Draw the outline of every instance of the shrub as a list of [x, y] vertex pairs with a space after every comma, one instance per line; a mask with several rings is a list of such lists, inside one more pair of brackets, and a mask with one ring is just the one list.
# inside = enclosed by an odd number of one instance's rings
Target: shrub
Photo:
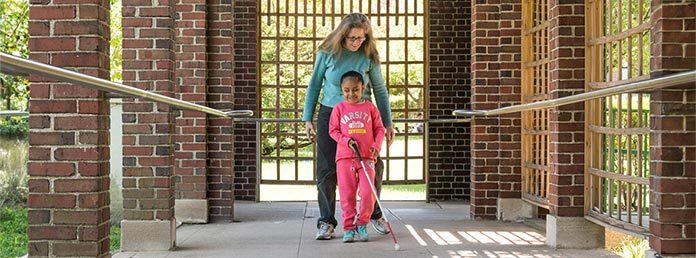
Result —
[[28, 144], [26, 140], [20, 139], [12, 139], [0, 138], [0, 207], [6, 206], [25, 205], [28, 193], [27, 180], [28, 180], [27, 171]]
[[27, 230], [28, 225], [27, 210], [26, 208], [16, 207], [5, 207], [0, 209], [0, 254], [4, 257], [18, 257], [26, 254], [28, 241]]
[[9, 137], [14, 137], [23, 138], [27, 137], [29, 130], [28, 121], [28, 117], [8, 117], [10, 118], [0, 119], [0, 136]]

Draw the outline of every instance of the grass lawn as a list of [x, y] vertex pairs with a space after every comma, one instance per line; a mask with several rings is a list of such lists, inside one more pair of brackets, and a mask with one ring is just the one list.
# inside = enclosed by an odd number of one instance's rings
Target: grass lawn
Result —
[[[316, 185], [288, 185], [260, 184], [260, 201], [317, 201], [317, 192]], [[386, 201], [425, 201], [425, 184], [414, 184], [412, 185], [384, 185], [381, 194], [381, 200]], [[340, 196], [337, 190], [337, 195], [340, 200]]]
[[120, 241], [121, 231], [120, 227], [115, 226], [111, 224], [109, 238], [110, 236], [110, 251], [113, 253], [118, 252], [120, 249]]

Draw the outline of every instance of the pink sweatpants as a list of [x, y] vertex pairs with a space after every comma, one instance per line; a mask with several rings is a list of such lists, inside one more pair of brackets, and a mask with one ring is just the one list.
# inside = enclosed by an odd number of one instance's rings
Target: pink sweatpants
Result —
[[[365, 176], [360, 163], [357, 159], [342, 159], [337, 161], [337, 177], [340, 196], [340, 204], [342, 211], [343, 231], [348, 230], [355, 229], [357, 225], [365, 225], [369, 222], [374, 206], [375, 198], [370, 187], [369, 182]], [[374, 170], [374, 161], [370, 160], [364, 160], [367, 171], [370, 177], [370, 181], [374, 182], [375, 171]], [[356, 219], [356, 191], [360, 197], [360, 209]]]

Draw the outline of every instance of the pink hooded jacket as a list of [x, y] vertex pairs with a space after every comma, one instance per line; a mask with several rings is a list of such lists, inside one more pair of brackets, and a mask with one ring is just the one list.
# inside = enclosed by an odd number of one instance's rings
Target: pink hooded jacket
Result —
[[365, 101], [354, 104], [344, 101], [334, 107], [331, 116], [329, 124], [329, 134], [337, 143], [336, 161], [347, 158], [357, 158], [353, 151], [348, 145], [349, 140], [352, 139], [357, 142], [361, 155], [365, 159], [373, 159], [370, 149], [375, 148], [379, 154], [385, 135], [385, 131], [379, 111], [371, 101]]

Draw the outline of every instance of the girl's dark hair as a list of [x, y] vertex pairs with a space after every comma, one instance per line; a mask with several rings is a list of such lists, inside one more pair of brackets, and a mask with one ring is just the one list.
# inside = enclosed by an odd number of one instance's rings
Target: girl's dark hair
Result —
[[348, 71], [342, 75], [340, 82], [343, 83], [343, 81], [347, 78], [354, 79], [352, 80], [358, 81], [362, 84], [364, 84], [364, 82], [363, 78], [361, 74], [355, 71]]

